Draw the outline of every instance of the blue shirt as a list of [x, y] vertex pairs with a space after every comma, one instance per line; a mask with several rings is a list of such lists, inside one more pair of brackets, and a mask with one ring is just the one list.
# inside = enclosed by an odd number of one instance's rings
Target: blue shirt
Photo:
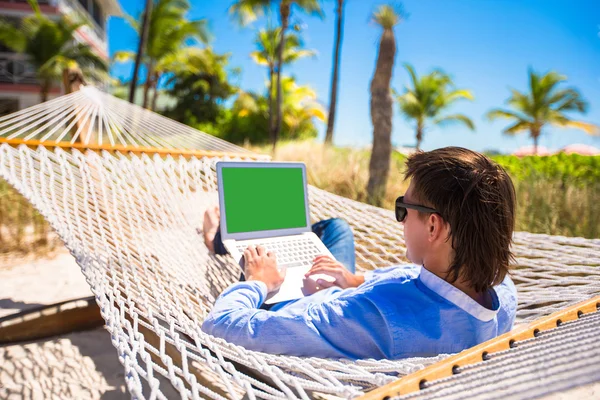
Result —
[[422, 267], [415, 265], [402, 265], [369, 271], [365, 276], [365, 282], [357, 288], [344, 289], [333, 287], [294, 301], [276, 304], [270, 311], [258, 309], [268, 295], [264, 282], [255, 281], [234, 283], [219, 296], [202, 326], [204, 332], [252, 350], [285, 355], [357, 359], [361, 358], [390, 359], [456, 353], [511, 330], [515, 317], [517, 303], [516, 288], [508, 276], [502, 283], [490, 289], [494, 309], [487, 309], [461, 291]]

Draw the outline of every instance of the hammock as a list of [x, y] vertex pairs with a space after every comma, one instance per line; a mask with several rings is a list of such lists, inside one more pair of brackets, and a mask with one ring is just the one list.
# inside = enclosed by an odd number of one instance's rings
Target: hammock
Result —
[[[448, 356], [391, 361], [364, 360], [356, 361], [278, 356], [251, 351], [203, 333], [200, 328], [216, 296], [238, 277], [238, 268], [228, 256], [211, 256], [198, 232], [206, 206], [217, 203], [215, 162], [224, 159], [268, 159], [86, 86], [79, 91], [0, 118], [0, 175], [26, 197], [54, 228], [76, 260], [91, 287], [124, 370], [127, 387], [133, 398], [163, 399], [166, 380], [185, 398], [308, 398], [322, 393], [351, 399]], [[518, 321], [526, 322], [589, 298], [600, 292], [600, 241], [517, 232], [514, 237], [515, 262], [513, 276], [519, 292]], [[309, 186], [312, 221], [341, 216], [352, 226], [356, 242], [357, 270], [362, 271], [405, 262], [402, 229], [390, 211], [353, 201]]]

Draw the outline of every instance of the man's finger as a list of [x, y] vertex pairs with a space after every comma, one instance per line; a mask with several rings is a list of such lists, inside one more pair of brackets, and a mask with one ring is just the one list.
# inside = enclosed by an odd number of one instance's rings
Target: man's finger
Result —
[[253, 257], [252, 253], [249, 247], [245, 249], [243, 255], [244, 253], [244, 258], [248, 261], [252, 259]]
[[322, 279], [318, 279], [316, 283], [317, 283], [318, 287], [323, 288], [328, 288], [336, 285], [336, 281], [332, 282], [327, 281]]
[[331, 257], [329, 255], [325, 254], [320, 254], [322, 255], [317, 255], [313, 260], [313, 262], [315, 262], [320, 259], [331, 259]]
[[259, 244], [256, 248], [257, 255], [262, 256], [264, 255], [266, 251], [264, 247], [260, 245]]
[[313, 265], [317, 265], [325, 263], [329, 263], [331, 264], [335, 263], [334, 261], [328, 258], [317, 258], [313, 263]]
[[311, 270], [304, 275], [307, 277], [317, 274], [325, 274], [330, 276], [335, 277], [339, 274], [339, 270], [335, 268], [329, 267], [323, 266], [325, 267], [320, 267], [317, 269]]
[[322, 262], [315, 263], [311, 268], [309, 271], [309, 272], [314, 273], [314, 271], [316, 271], [322, 268], [330, 268], [334, 269], [336, 268], [336, 264], [331, 262], [325, 261], [320, 261]]

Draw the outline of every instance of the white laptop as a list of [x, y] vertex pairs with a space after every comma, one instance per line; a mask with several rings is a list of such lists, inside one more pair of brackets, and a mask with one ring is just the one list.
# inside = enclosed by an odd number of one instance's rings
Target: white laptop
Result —
[[216, 163], [220, 213], [220, 227], [223, 244], [236, 261], [241, 264], [243, 253], [248, 245], [261, 245], [276, 254], [278, 267], [287, 269], [285, 280], [279, 290], [269, 294], [265, 303], [270, 304], [300, 298], [314, 292], [317, 278], [332, 282], [335, 278], [322, 274], [314, 275], [305, 280], [304, 275], [312, 267], [314, 258], [322, 253], [334, 257], [311, 229], [306, 174], [306, 168], [303, 163], [289, 162], [235, 162], [221, 161]]

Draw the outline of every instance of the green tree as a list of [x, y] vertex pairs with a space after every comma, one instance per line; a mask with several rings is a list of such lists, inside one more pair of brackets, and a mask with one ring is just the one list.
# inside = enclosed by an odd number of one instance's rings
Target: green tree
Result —
[[563, 88], [558, 87], [560, 83], [566, 81], [566, 77], [553, 71], [541, 75], [529, 69], [529, 92], [525, 93], [511, 88], [512, 95], [507, 99], [507, 105], [512, 109], [492, 109], [486, 115], [489, 120], [504, 118], [512, 120], [513, 124], [503, 130], [503, 134], [512, 135], [528, 131], [534, 142], [534, 151], [537, 155], [538, 141], [545, 124], [563, 128], [573, 128], [580, 129], [589, 134], [598, 134], [598, 126], [588, 123], [571, 119], [566, 113], [573, 112], [586, 113], [588, 106], [577, 89], [571, 87]]
[[443, 112], [457, 101], [461, 99], [473, 100], [473, 94], [468, 90], [456, 89], [449, 75], [440, 70], [435, 70], [429, 74], [419, 77], [411, 65], [405, 64], [406, 69], [410, 75], [412, 87], [406, 87], [403, 94], [397, 97], [401, 113], [408, 119], [414, 120], [416, 124], [416, 149], [419, 150], [422, 142], [426, 124], [428, 121], [435, 125], [439, 125], [451, 122], [456, 122], [464, 124], [471, 130], [475, 129], [473, 122], [467, 116], [460, 114], [442, 115]]
[[337, 0], [336, 17], [335, 42], [334, 53], [334, 65], [332, 73], [330, 96], [329, 111], [325, 141], [326, 144], [332, 144], [333, 140], [335, 118], [337, 103], [339, 72], [339, 66], [341, 54], [341, 45], [343, 34], [344, 0]]
[[280, 22], [280, 38], [277, 49], [277, 62], [275, 67], [276, 81], [276, 100], [275, 115], [270, 115], [270, 122], [269, 129], [274, 152], [281, 129], [283, 101], [284, 94], [282, 90], [282, 70], [286, 37], [289, 26], [290, 17], [293, 6], [305, 12], [315, 14], [322, 15], [321, 2], [318, 0], [236, 0], [230, 8], [230, 12], [236, 16], [241, 25], [247, 25], [266, 13], [272, 5], [277, 5]]
[[[324, 121], [327, 117], [324, 107], [318, 102], [315, 91], [307, 86], [297, 85], [293, 77], [284, 77], [282, 81], [282, 87], [285, 101], [283, 105], [282, 138], [289, 139], [303, 139], [316, 137], [317, 130], [314, 124], [315, 120]], [[240, 91], [240, 92], [231, 109], [231, 120], [223, 130], [223, 138], [238, 143], [248, 140], [254, 143], [263, 143], [271, 139], [263, 134], [268, 123], [268, 108], [267, 93], [260, 95], [255, 93]]]
[[389, 5], [382, 5], [372, 14], [372, 20], [383, 29], [379, 45], [376, 67], [371, 83], [370, 89], [371, 95], [370, 109], [373, 128], [373, 143], [369, 166], [369, 178], [367, 186], [367, 201], [371, 204], [380, 205], [384, 196], [390, 165], [391, 153], [392, 107], [393, 103], [391, 94], [390, 85], [393, 69], [396, 50], [396, 43], [393, 29], [402, 19], [402, 12]]
[[[206, 19], [188, 20], [186, 15], [190, 8], [188, 0], [157, 0], [151, 10], [148, 32], [148, 36], [142, 59], [146, 66], [146, 77], [144, 89], [143, 107], [148, 108], [149, 103], [155, 103], [155, 100], [150, 101], [150, 91], [154, 89], [156, 97], [156, 89], [159, 85], [161, 79], [166, 72], [173, 72], [168, 69], [175, 58], [181, 60], [194, 50], [188, 50], [184, 47], [196, 47], [185, 45], [193, 41], [195, 45], [209, 42], [209, 34]], [[114, 58], [115, 62], [123, 62], [133, 60], [137, 54], [130, 51], [120, 51], [115, 53]], [[127, 17], [130, 24], [136, 31], [140, 33], [140, 23], [131, 17]]]
[[230, 54], [215, 54], [211, 48], [201, 49], [194, 48], [196, 53], [181, 60], [174, 59], [168, 69], [172, 72], [166, 83], [169, 95], [177, 99], [176, 105], [165, 113], [168, 117], [187, 124], [194, 124], [206, 122], [215, 123], [221, 111], [223, 101], [235, 94], [238, 90], [230, 81], [228, 66]]
[[6, 20], [0, 20], [0, 42], [14, 51], [26, 55], [28, 61], [36, 70], [36, 75], [40, 82], [40, 97], [42, 102], [47, 100], [49, 91], [53, 84], [59, 83], [63, 78], [64, 71], [73, 68], [80, 68], [84, 75], [100, 79], [106, 78], [108, 67], [106, 61], [92, 51], [90, 47], [75, 40], [73, 33], [85, 23], [72, 21], [71, 16], [63, 15], [53, 20], [43, 15], [36, 0], [27, 0], [35, 13], [22, 19], [18, 28]]
[[[273, 29], [263, 29], [258, 32], [255, 42], [257, 50], [250, 54], [252, 59], [259, 65], [267, 66], [268, 70], [267, 100], [269, 112], [269, 116], [273, 116], [274, 105], [273, 101], [274, 87], [273, 83], [275, 76], [275, 70], [277, 62], [277, 49], [279, 48], [280, 28]], [[315, 51], [303, 49], [303, 44], [300, 38], [297, 34], [292, 33], [287, 36], [282, 60], [283, 64], [290, 64], [301, 58], [315, 55]], [[268, 122], [272, 123], [271, 118]]]

